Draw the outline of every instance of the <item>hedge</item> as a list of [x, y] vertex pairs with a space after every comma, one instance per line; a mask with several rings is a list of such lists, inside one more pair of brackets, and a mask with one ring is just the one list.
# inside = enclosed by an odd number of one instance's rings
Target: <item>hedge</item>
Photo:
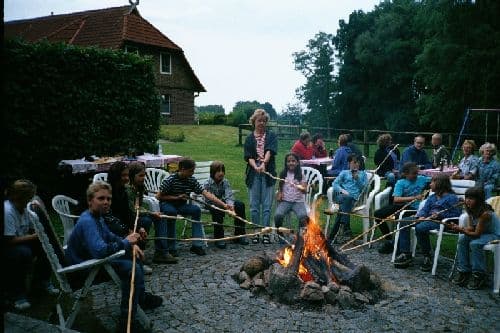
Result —
[[23, 177], [31, 179], [40, 187], [50, 189], [57, 177], [57, 165], [60, 160], [81, 158], [88, 155], [111, 156], [118, 154], [126, 154], [131, 151], [155, 151], [159, 132], [159, 96], [156, 90], [151, 60], [114, 50], [77, 47], [60, 43], [54, 44], [44, 41], [32, 44], [17, 40], [6, 41], [4, 52], [4, 124], [7, 141], [6, 160], [3, 164], [2, 177], [9, 179]]

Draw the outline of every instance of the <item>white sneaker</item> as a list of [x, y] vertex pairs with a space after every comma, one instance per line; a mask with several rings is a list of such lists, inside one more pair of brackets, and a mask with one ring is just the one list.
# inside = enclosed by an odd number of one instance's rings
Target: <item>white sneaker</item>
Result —
[[153, 271], [153, 270], [150, 266], [146, 265], [143, 265], [143, 271], [145, 275], [151, 275]]
[[23, 311], [31, 307], [31, 304], [24, 298], [20, 298], [22, 299], [19, 299], [14, 302], [14, 306], [16, 310]]

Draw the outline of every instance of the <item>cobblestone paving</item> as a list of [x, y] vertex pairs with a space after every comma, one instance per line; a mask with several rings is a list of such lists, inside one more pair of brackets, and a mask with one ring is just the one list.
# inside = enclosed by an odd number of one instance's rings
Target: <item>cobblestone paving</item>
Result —
[[[154, 332], [333, 332], [337, 331], [380, 332], [450, 331], [455, 332], [500, 332], [500, 297], [493, 295], [490, 288], [478, 291], [470, 291], [453, 285], [446, 279], [451, 265], [442, 260], [438, 267], [438, 277], [419, 271], [417, 257], [415, 265], [405, 270], [395, 270], [390, 262], [390, 256], [378, 254], [377, 249], [362, 249], [348, 253], [352, 260], [367, 265], [383, 279], [387, 297], [377, 304], [358, 310], [341, 310], [336, 306], [326, 306], [314, 309], [286, 306], [241, 289], [230, 275], [238, 271], [245, 260], [262, 251], [278, 249], [277, 245], [252, 245], [244, 246], [229, 244], [227, 249], [221, 250], [210, 247], [206, 256], [191, 255], [186, 247], [180, 250], [180, 262], [175, 265], [153, 265], [153, 275], [146, 277], [146, 288], [165, 298], [165, 305], [147, 313], [154, 324]], [[109, 284], [103, 284], [94, 289], [91, 315], [96, 315], [106, 329], [113, 331], [118, 316], [119, 290]]]

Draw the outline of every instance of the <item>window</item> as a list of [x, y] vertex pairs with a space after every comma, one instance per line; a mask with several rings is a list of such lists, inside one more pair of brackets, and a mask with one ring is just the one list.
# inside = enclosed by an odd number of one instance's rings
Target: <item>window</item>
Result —
[[171, 74], [171, 55], [167, 53], [160, 53], [160, 73], [165, 74]]
[[165, 116], [170, 115], [171, 111], [170, 106], [170, 95], [166, 95], [162, 94], [161, 97], [161, 101], [160, 112], [162, 116]]
[[125, 46], [124, 52], [127, 53], [136, 53], [134, 54], [139, 55], [139, 51], [137, 47], [131, 46]]

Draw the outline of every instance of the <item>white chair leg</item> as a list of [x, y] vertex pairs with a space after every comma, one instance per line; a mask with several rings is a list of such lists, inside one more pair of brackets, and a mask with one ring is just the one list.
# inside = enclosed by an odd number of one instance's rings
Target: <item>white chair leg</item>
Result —
[[416, 232], [414, 227], [412, 227], [411, 226], [410, 231], [411, 247], [412, 257], [415, 257], [416, 253], [416, 247], [417, 243]]
[[[370, 222], [368, 217], [364, 217], [362, 218], [363, 228], [363, 243], [367, 243], [368, 239], [368, 231], [370, 226]], [[365, 210], [362, 211], [364, 216], [368, 216], [369, 214], [369, 207], [367, 206]]]
[[437, 266], [440, 250], [441, 243], [443, 235], [444, 227], [443, 223], [442, 225], [441, 223], [440, 228], [438, 234], [438, 236], [436, 242], [436, 246], [435, 250], [434, 255], [433, 265], [431, 273], [432, 275], [436, 275], [436, 272]]
[[395, 261], [396, 256], [397, 252], [399, 237], [400, 222], [398, 222], [397, 227], [397, 231], [395, 234], [394, 242], [394, 246], [392, 255], [391, 262], [394, 263]]
[[327, 239], [328, 237], [328, 231], [330, 220], [330, 215], [327, 215], [326, 220], [324, 231], [324, 234]]
[[497, 294], [499, 293], [500, 285], [500, 244], [496, 244], [494, 247], [493, 251], [494, 257], [494, 275], [493, 288], [493, 292]]

